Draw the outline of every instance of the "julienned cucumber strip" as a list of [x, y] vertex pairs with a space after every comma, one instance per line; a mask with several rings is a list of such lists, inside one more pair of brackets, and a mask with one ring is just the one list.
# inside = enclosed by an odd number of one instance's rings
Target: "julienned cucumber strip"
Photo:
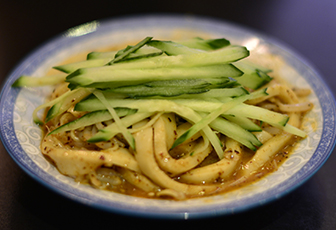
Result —
[[67, 76], [66, 81], [74, 85], [78, 85], [83, 87], [110, 88], [114, 88], [122, 86], [139, 84], [152, 81], [163, 80], [199, 79], [226, 77], [240, 77], [243, 73], [238, 69], [229, 63], [224, 65], [216, 65], [185, 68], [168, 68], [142, 69], [128, 69], [130, 70], [115, 69], [111, 66], [91, 68], [84, 69], [80, 69]]
[[[199, 79], [190, 79], [174, 80], [160, 81], [148, 82], [141, 85], [127, 86], [110, 89], [105, 90], [105, 92], [112, 92], [120, 94], [124, 94], [130, 97], [136, 98], [147, 97], [176, 97], [180, 95], [187, 96], [186, 94], [191, 94], [190, 96], [197, 94], [198, 97], [230, 97], [243, 95], [248, 93], [245, 89], [241, 87], [233, 88], [220, 88], [228, 85], [232, 85], [229, 78], [219, 78], [217, 79], [211, 79], [207, 80]], [[221, 89], [214, 89], [219, 88]]]
[[289, 124], [285, 124], [287, 125], [282, 128], [283, 130], [283, 131], [296, 135], [300, 137], [304, 138], [308, 135], [305, 132], [300, 129], [293, 126]]
[[217, 78], [213, 79], [190, 79], [174, 80], [160, 81], [156, 81], [148, 82], [143, 85], [145, 85], [149, 87], [183, 87], [202, 88], [211, 85], [223, 85], [230, 81], [230, 79], [228, 78]]
[[[215, 79], [190, 79], [176, 80], [160, 81], [144, 83], [143, 85], [121, 87], [122, 90], [125, 90], [124, 93], [131, 93], [128, 95], [135, 98], [147, 98], [158, 99], [169, 96], [169, 99], [188, 98], [200, 98], [198, 99], [215, 98], [220, 99], [239, 96], [249, 93], [235, 81], [231, 81], [230, 79], [226, 78], [217, 78]], [[137, 95], [136, 91], [140, 91], [140, 88], [144, 88], [143, 86], [149, 87], [146, 92], [141, 92]], [[150, 95], [152, 91], [157, 91], [160, 90], [158, 94], [154, 95]], [[103, 92], [115, 91], [113, 89], [108, 89]], [[133, 92], [132, 88], [137, 88], [137, 86], [141, 86]], [[126, 92], [127, 91], [127, 89], [132, 89], [128, 92]], [[116, 88], [117, 92], [120, 88]], [[173, 94], [169, 92], [176, 92]]]
[[119, 62], [117, 63], [120, 63], [132, 61], [136, 61], [142, 59], [150, 58], [155, 57], [162, 55], [164, 56], [162, 51], [157, 51], [159, 52], [144, 54], [136, 54], [132, 53], [130, 54], [125, 58]]
[[87, 60], [100, 59], [107, 59], [112, 60], [115, 56], [117, 52], [118, 51], [114, 51], [100, 52], [94, 51], [87, 54]]
[[[277, 127], [282, 127], [286, 125], [289, 118], [288, 116], [268, 110], [260, 107], [244, 104], [240, 104], [223, 113], [229, 115], [237, 115], [247, 117], [251, 119], [254, 119], [262, 121]], [[223, 104], [219, 102], [196, 100], [176, 99], [178, 100], [174, 100], [176, 103], [187, 106], [191, 108], [196, 111], [205, 112], [211, 112], [216, 109]]]
[[[162, 51], [153, 47], [147, 46], [146, 45], [144, 46], [132, 53], [131, 53], [125, 58], [122, 60], [136, 58], [143, 56], [150, 55], [155, 53], [156, 54], [160, 53], [160, 54], [164, 53]], [[125, 50], [119, 50], [121, 51], [116, 51], [98, 52], [92, 52], [87, 55], [87, 60], [100, 59], [104, 59], [109, 58], [111, 61], [119, 52], [123, 52]]]
[[223, 117], [227, 120], [236, 124], [240, 126], [246, 130], [252, 132], [261, 132], [262, 130], [260, 126], [255, 123], [250, 119], [249, 118], [237, 115], [223, 115]]
[[73, 106], [91, 94], [93, 90], [92, 89], [84, 88], [80, 88], [73, 90], [66, 93], [61, 96], [61, 99], [56, 98], [57, 102], [53, 104], [53, 105], [48, 111], [45, 120], [45, 122], [47, 122], [66, 111], [72, 106]]
[[186, 54], [190, 54], [195, 53], [205, 52], [205, 51], [193, 49], [194, 48], [190, 48], [181, 44], [170, 41], [163, 41], [157, 40], [153, 40], [149, 42], [148, 41], [147, 45], [154, 47], [163, 51], [168, 55]]
[[[242, 87], [238, 87], [236, 88], [224, 88], [214, 89], [210, 89], [207, 92], [195, 95], [194, 94], [195, 98], [218, 98], [235, 97], [241, 96], [249, 93], [247, 91]], [[190, 95], [191, 98], [194, 95]]]
[[287, 123], [289, 119], [289, 117], [285, 115], [268, 110], [263, 108], [245, 104], [241, 104], [227, 111], [227, 114], [236, 114], [265, 122], [276, 127], [283, 128]]
[[[55, 134], [72, 130], [92, 125], [101, 122], [107, 121], [112, 119], [112, 117], [109, 111], [105, 110], [100, 110], [102, 111], [96, 111], [89, 113], [88, 113], [81, 117], [73, 121], [67, 123], [57, 128], [49, 133], [48, 135]], [[136, 110], [132, 109], [124, 108], [115, 108], [115, 110], [118, 116], [121, 117], [129, 115], [136, 113]]]
[[[165, 92], [160, 92], [161, 95], [157, 95], [151, 96], [136, 96], [132, 98], [136, 98], [141, 99], [141, 98], [148, 99], [167, 99], [171, 100], [178, 99], [189, 99], [208, 100], [212, 100], [212, 99], [216, 100], [220, 99], [221, 102], [224, 102], [233, 97], [241, 96], [249, 93], [242, 87], [232, 88], [225, 88], [215, 89], [211, 87], [213, 86], [209, 86], [207, 87], [198, 89], [194, 89], [193, 88], [194, 92], [191, 92], [191, 91], [187, 94], [180, 89], [176, 89], [181, 93], [185, 93], [183, 94], [173, 96], [169, 95], [162, 95]], [[160, 89], [165, 90], [164, 87], [158, 87], [154, 89]], [[199, 92], [196, 91], [199, 90]]]
[[[87, 141], [93, 143], [104, 141], [107, 141], [111, 139], [116, 135], [121, 132], [116, 123], [113, 123], [103, 129], [99, 130], [100, 131]], [[121, 118], [120, 120], [123, 126], [128, 127], [153, 115], [155, 113], [146, 112], [144, 113], [137, 113]]]
[[248, 74], [244, 74], [238, 78], [236, 78], [237, 82], [244, 86], [254, 90], [258, 89], [270, 81], [271, 79], [267, 74], [262, 72], [258, 70], [257, 69], [254, 73]]
[[51, 85], [56, 85], [56, 84], [64, 82], [66, 75], [64, 74], [53, 74], [55, 75], [51, 75], [40, 77], [36, 77], [24, 75], [20, 76], [13, 84], [12, 87], [35, 87]]
[[107, 63], [107, 65], [111, 65], [118, 62], [122, 60], [130, 54], [138, 50], [139, 49], [152, 39], [152, 37], [147, 37], [135, 45], [126, 50], [114, 58], [114, 59]]
[[[160, 50], [153, 47], [151, 47], [147, 45], [144, 45], [142, 46], [136, 50], [129, 54], [128, 55], [127, 57], [123, 58], [123, 60], [131, 58], [137, 58], [135, 57], [150, 55], [154, 53], [158, 53], [162, 54], [163, 52]], [[124, 54], [124, 52], [128, 51], [132, 48], [134, 48], [135, 47], [130, 45], [125, 48], [116, 52], [117, 53], [113, 56], [116, 58], [119, 56]], [[149, 44], [147, 43], [151, 41], [147, 41], [146, 44]], [[136, 46], [138, 46], [137, 44]]]
[[267, 72], [270, 72], [270, 70], [265, 68], [263, 68], [246, 61], [247, 60], [243, 60], [235, 63], [233, 64], [245, 73], [244, 74], [235, 80], [239, 83], [247, 87], [255, 90], [259, 88], [267, 83], [273, 79], [268, 75], [267, 76]]
[[207, 51], [219, 49], [223, 48], [230, 45], [230, 41], [224, 38], [221, 38], [217, 39], [218, 38], [212, 39], [204, 39], [197, 37], [190, 39], [176, 42], [190, 48], [199, 49]]
[[126, 95], [133, 98], [145, 97], [156, 96], [168, 97], [177, 96], [183, 94], [197, 94], [202, 93], [208, 91], [206, 88], [202, 88], [172, 87], [149, 87], [145, 85], [137, 85], [135, 86], [128, 86], [111, 89], [109, 91]]
[[[116, 107], [125, 107], [134, 109], [138, 109], [140, 108], [145, 111], [147, 107], [157, 107], [159, 110], [160, 108], [156, 106], [158, 106], [162, 103], [163, 103], [167, 100], [160, 98], [161, 99], [154, 98], [156, 99], [118, 99], [111, 96], [110, 97], [108, 93], [104, 93], [106, 98], [109, 102], [111, 106]], [[89, 112], [94, 111], [101, 110], [105, 109], [104, 105], [94, 96], [91, 96], [84, 100], [83, 100], [75, 105], [75, 111], [87, 111]], [[178, 101], [183, 100], [184, 104], [188, 104], [188, 102], [194, 103], [194, 104], [199, 102], [206, 105], [208, 101], [192, 99], [171, 99], [168, 101], [175, 101], [180, 102]], [[212, 107], [208, 109], [205, 109], [206, 111], [207, 112], [214, 107], [212, 104]], [[216, 105], [218, 106], [220, 103], [217, 102]]]
[[111, 58], [103, 58], [101, 59], [95, 59], [83, 61], [67, 64], [57, 66], [53, 67], [53, 68], [66, 73], [71, 73], [78, 69], [83, 68], [87, 68], [103, 66], [111, 60]]
[[104, 95], [101, 91], [97, 90], [96, 90], [92, 92], [106, 108], [110, 113], [116, 124], [118, 128], [128, 143], [133, 150], [135, 150], [135, 141], [132, 135], [122, 123], [114, 108], [112, 107], [106, 99]]
[[254, 71], [258, 70], [262, 72], [267, 73], [272, 72], [272, 70], [263, 66], [261, 66], [257, 64], [253, 63], [247, 59], [246, 59], [239, 61], [234, 64], [239, 68], [243, 69], [245, 73], [246, 73], [250, 74], [256, 72]]

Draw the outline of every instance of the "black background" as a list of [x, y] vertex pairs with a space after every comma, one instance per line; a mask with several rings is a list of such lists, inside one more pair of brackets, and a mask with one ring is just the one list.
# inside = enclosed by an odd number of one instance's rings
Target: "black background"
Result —
[[[19, 61], [44, 42], [72, 27], [92, 20], [112, 18], [123, 16], [153, 13], [158, 14], [183, 14], [212, 17], [240, 24], [277, 38], [285, 43], [307, 59], [321, 74], [331, 90], [335, 93], [336, 49], [336, 1], [332, 0], [255, 0], [217, 1], [213, 0], [201, 1], [182, 1], [132, 1], [128, 0], [114, 1], [89, 1], [85, 0], [79, 1], [64, 0], [52, 1], [41, 0], [35, 1], [14, 0], [10, 1], [0, 0], [0, 77], [2, 82]], [[181, 221], [168, 221], [137, 218], [102, 212], [68, 200], [58, 195], [36, 182], [24, 173], [12, 160], [2, 145], [0, 145], [0, 229], [63, 229], [74, 228], [79, 229], [94, 228], [98, 229], [107, 228], [123, 228], [127, 229], [150, 226], [159, 228], [180, 227], [234, 228], [243, 229], [336, 229], [336, 185], [335, 181], [336, 171], [336, 157], [334, 152], [325, 164], [313, 177], [300, 187], [285, 197], [259, 208], [235, 215], [208, 219]]]

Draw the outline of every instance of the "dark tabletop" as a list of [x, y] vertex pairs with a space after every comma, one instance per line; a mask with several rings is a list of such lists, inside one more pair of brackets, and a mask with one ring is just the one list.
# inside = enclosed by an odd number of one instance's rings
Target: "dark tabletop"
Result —
[[[335, 95], [336, 89], [335, 73], [336, 69], [336, 0], [253, 0], [217, 1], [213, 0], [201, 1], [196, 0], [144, 1], [131, 1], [127, 0], [115, 1], [84, 0], [80, 1], [62, 0], [55, 1], [37, 0], [14, 0], [8, 1], [0, 0], [0, 77], [2, 82], [20, 60], [39, 45], [69, 28], [89, 21], [129, 15], [151, 13], [173, 13], [206, 16], [234, 22], [251, 28], [275, 37], [287, 44], [308, 60], [319, 71]], [[93, 228], [97, 229], [121, 227], [128, 229], [136, 227], [191, 227], [205, 226], [210, 223], [209, 228], [262, 229], [336, 229], [336, 159], [335, 150], [321, 169], [310, 179], [297, 189], [284, 197], [262, 207], [238, 214], [210, 219], [204, 219], [189, 221], [170, 221], [136, 218], [103, 212], [71, 201], [49, 190], [28, 176], [19, 168], [0, 143], [0, 229], [64, 229], [71, 228], [80, 229]]]

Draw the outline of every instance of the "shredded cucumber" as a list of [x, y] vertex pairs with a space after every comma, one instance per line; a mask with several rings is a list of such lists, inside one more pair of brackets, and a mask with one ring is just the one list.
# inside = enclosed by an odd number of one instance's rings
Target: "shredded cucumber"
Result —
[[[89, 113], [88, 113], [81, 117], [73, 121], [67, 123], [57, 128], [49, 133], [48, 135], [55, 134], [72, 130], [92, 125], [101, 122], [107, 121], [112, 119], [112, 117], [109, 111], [107, 110], [102, 110], [100, 111], [96, 111]], [[118, 116], [121, 117], [127, 116], [136, 113], [136, 110], [132, 109], [122, 108], [115, 108], [115, 110]]]
[[[99, 132], [89, 139], [88, 142], [92, 143], [104, 141], [107, 141], [113, 138], [116, 134], [121, 133], [121, 131], [117, 124], [118, 123], [113, 123], [103, 129], [99, 130]], [[127, 127], [132, 125], [153, 115], [154, 113], [147, 112], [144, 113], [135, 113], [120, 119], [121, 122], [124, 127]]]
[[122, 86], [142, 84], [150, 81], [165, 80], [200, 79], [228, 77], [238, 77], [243, 74], [241, 71], [230, 64], [225, 64], [221, 65], [200, 66], [187, 68], [177, 67], [154, 68], [146, 69], [116, 69], [112, 66], [90, 68], [80, 69], [67, 76], [66, 81], [70, 83], [81, 87], [100, 88], [114, 88]]
[[207, 39], [199, 38], [201, 37], [197, 37], [189, 39], [186, 40], [178, 41], [178, 43], [191, 48], [203, 50], [208, 51], [220, 49], [230, 45], [231, 44], [230, 41], [224, 38]]
[[288, 116], [244, 103], [245, 100], [253, 99], [267, 95], [266, 89], [250, 92], [263, 86], [273, 79], [268, 74], [271, 70], [248, 61], [244, 58], [249, 57], [249, 51], [243, 46], [233, 45], [225, 38], [213, 39], [194, 38], [179, 42], [170, 41], [152, 40], [152, 37], [147, 37], [136, 44], [117, 51], [101, 52], [92, 52], [87, 55], [87, 60], [53, 67], [64, 73], [53, 78], [42, 77], [38, 79], [27, 76], [23, 76], [14, 83], [13, 87], [51, 85], [64, 81], [68, 83], [70, 91], [57, 98], [38, 107], [33, 114], [34, 121], [39, 124], [44, 123], [37, 117], [37, 111], [49, 107], [45, 123], [62, 114], [74, 105], [74, 110], [88, 112], [85, 116], [61, 126], [48, 134], [51, 135], [76, 129], [112, 119], [113, 123], [101, 130], [88, 141], [91, 142], [108, 141], [120, 132], [132, 148], [135, 149], [134, 139], [129, 131], [128, 127], [155, 114], [173, 112], [192, 124], [191, 128], [178, 138], [172, 148], [182, 143], [198, 132], [210, 141], [219, 158], [223, 158], [223, 147], [216, 133], [221, 133], [237, 141], [248, 148], [255, 150], [262, 144], [252, 132], [262, 132], [261, 128], [253, 120], [264, 122], [288, 132], [303, 137], [307, 135], [302, 130], [287, 124]]
[[53, 74], [55, 75], [51, 75], [40, 77], [35, 77], [24, 75], [20, 76], [13, 84], [12, 87], [35, 87], [40, 86], [55, 85], [59, 83], [61, 83], [65, 81], [66, 75], [64, 74]]
[[132, 135], [131, 134], [120, 120], [120, 119], [114, 108], [111, 106], [109, 104], [104, 95], [101, 91], [96, 90], [92, 92], [104, 105], [111, 115], [117, 125], [118, 128], [123, 135], [124, 137], [127, 141], [131, 148], [135, 150], [135, 141]]
[[115, 58], [111, 60], [111, 61], [107, 63], [107, 65], [111, 65], [117, 62], [122, 60], [130, 54], [138, 50], [139, 49], [152, 39], [152, 37], [147, 37], [134, 46], [130, 47], [131, 48], [126, 49], [117, 55], [118, 53], [116, 54]]

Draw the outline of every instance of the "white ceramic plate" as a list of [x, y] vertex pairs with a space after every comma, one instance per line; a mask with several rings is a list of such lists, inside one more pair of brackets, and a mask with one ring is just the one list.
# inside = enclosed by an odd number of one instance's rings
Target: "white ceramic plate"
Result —
[[[324, 163], [332, 151], [335, 141], [335, 103], [331, 93], [317, 72], [299, 56], [279, 42], [254, 31], [225, 22], [205, 18], [182, 16], [139, 16], [115, 19], [101, 22], [97, 21], [73, 28], [43, 45], [21, 62], [9, 76], [3, 88], [0, 103], [0, 127], [2, 140], [8, 152], [22, 169], [38, 181], [66, 197], [88, 205], [109, 211], [140, 216], [170, 218], [190, 218], [214, 216], [240, 212], [263, 204], [281, 197], [300, 185], [313, 175]], [[225, 37], [233, 43], [245, 45], [254, 52], [278, 55], [284, 59], [286, 64], [280, 69], [291, 83], [295, 85], [311, 88], [314, 92], [309, 98], [315, 105], [305, 121], [306, 129], [309, 133], [308, 137], [299, 144], [295, 151], [276, 172], [255, 183], [238, 190], [221, 195], [197, 199], [182, 201], [161, 200], [138, 198], [95, 189], [85, 185], [81, 185], [62, 175], [42, 155], [39, 148], [41, 137], [41, 130], [32, 121], [32, 110], [43, 102], [46, 95], [50, 92], [50, 88], [46, 87], [34, 89], [26, 88], [21, 89], [11, 88], [11, 84], [22, 74], [41, 76], [50, 68], [71, 55], [84, 51], [88, 51], [117, 44], [138, 41], [147, 36], [153, 36], [158, 39], [179, 39], [196, 36]]]

